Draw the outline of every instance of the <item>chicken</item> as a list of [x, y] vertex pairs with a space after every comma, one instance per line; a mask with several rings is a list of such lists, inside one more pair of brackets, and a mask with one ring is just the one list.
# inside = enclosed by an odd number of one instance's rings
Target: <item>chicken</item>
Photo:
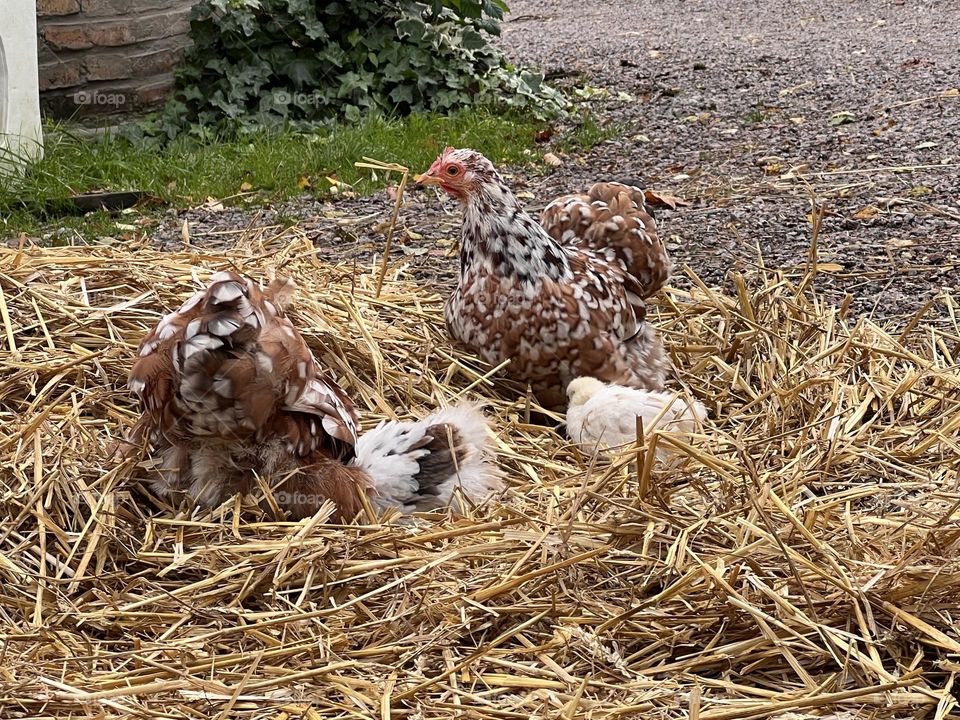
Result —
[[142, 415], [132, 434], [133, 442], [147, 445], [156, 460], [150, 477], [160, 495], [186, 495], [203, 506], [214, 506], [234, 494], [252, 492], [260, 479], [274, 486], [276, 503], [293, 518], [309, 517], [328, 499], [336, 504], [338, 520], [351, 519], [362, 507], [361, 493], [366, 493], [376, 508], [396, 507], [405, 513], [449, 504], [458, 486], [467, 500], [476, 500], [499, 489], [502, 481], [493, 460], [487, 422], [477, 407], [469, 404], [448, 408], [418, 422], [387, 422], [358, 436], [358, 414], [347, 394], [321, 370], [305, 342], [283, 312], [294, 293], [293, 281], [275, 281], [265, 290], [235, 273], [221, 272], [176, 311], [166, 315], [142, 341], [129, 378], [129, 387], [139, 398]]
[[[644, 434], [658, 431], [693, 433], [700, 429], [707, 415], [705, 407], [699, 401], [687, 402], [668, 391], [650, 391], [604, 383], [592, 377], [580, 377], [573, 380], [567, 388], [569, 403], [566, 415], [566, 429], [569, 438], [587, 452], [634, 443], [637, 439], [637, 418], [641, 418]], [[671, 457], [672, 451], [667, 443], [658, 443], [656, 454], [660, 460]]]
[[573, 243], [584, 249], [612, 251], [617, 260], [640, 285], [642, 298], [649, 298], [662, 288], [671, 276], [672, 264], [664, 245], [658, 237], [654, 220], [647, 208], [643, 191], [638, 187], [619, 182], [601, 182], [593, 185], [586, 194], [574, 194], [557, 198], [546, 206], [540, 216], [540, 223], [552, 238], [563, 245]]
[[510, 359], [506, 374], [531, 385], [539, 402], [546, 408], [562, 410], [566, 403], [564, 388], [575, 376], [588, 375], [627, 386], [655, 390], [663, 389], [669, 363], [657, 333], [647, 321], [645, 299], [662, 286], [669, 274], [669, 263], [638, 189], [612, 182], [595, 186], [589, 195], [561, 198], [544, 210], [545, 227], [526, 213], [490, 162], [475, 150], [447, 148], [417, 182], [437, 186], [460, 201], [464, 210], [458, 286], [444, 306], [448, 333], [492, 365]]

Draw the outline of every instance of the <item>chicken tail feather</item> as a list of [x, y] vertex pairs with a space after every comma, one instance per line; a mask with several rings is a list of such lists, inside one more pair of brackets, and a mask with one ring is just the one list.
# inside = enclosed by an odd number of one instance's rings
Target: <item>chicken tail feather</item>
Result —
[[368, 473], [373, 482], [372, 503], [380, 509], [396, 507], [405, 512], [422, 511], [450, 505], [456, 497], [458, 488], [462, 498], [470, 502], [477, 502], [502, 488], [502, 475], [493, 460], [493, 451], [487, 420], [475, 404], [463, 403], [439, 411], [421, 420], [406, 422], [391, 421], [382, 423], [359, 438], [356, 448], [356, 463]]

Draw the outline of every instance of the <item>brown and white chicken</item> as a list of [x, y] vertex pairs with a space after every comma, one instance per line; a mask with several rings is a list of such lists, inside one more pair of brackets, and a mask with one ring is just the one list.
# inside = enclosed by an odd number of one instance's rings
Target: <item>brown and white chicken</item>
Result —
[[450, 407], [416, 422], [386, 422], [359, 436], [358, 415], [349, 397], [320, 367], [300, 334], [282, 310], [295, 291], [292, 281], [274, 281], [266, 290], [236, 274], [223, 271], [212, 276], [208, 285], [167, 316], [142, 340], [128, 387], [139, 397], [142, 415], [132, 434], [137, 443], [146, 443], [155, 461], [150, 477], [156, 490], [164, 495], [185, 494], [201, 505], [214, 506], [235, 494], [253, 491], [261, 480], [272, 487], [277, 504], [295, 519], [311, 515], [328, 499], [336, 504], [338, 519], [351, 519], [362, 507], [361, 492], [380, 510], [393, 505], [405, 513], [447, 505], [458, 487], [468, 500], [477, 500], [500, 488], [502, 479], [494, 463], [487, 422], [481, 412], [470, 404]]
[[446, 148], [426, 173], [418, 177], [420, 184], [435, 185], [460, 201], [464, 210], [458, 286], [445, 305], [446, 324], [451, 335], [492, 365], [511, 359], [507, 374], [531, 385], [541, 405], [558, 410], [566, 405], [565, 388], [571, 379], [586, 375], [622, 385], [653, 390], [663, 389], [669, 363], [655, 329], [646, 320], [646, 299], [661, 288], [669, 276], [671, 264], [651, 218], [645, 209], [642, 190], [618, 183], [599, 183], [586, 194], [561, 197], [546, 207], [538, 223], [522, 207], [488, 159], [474, 150]]

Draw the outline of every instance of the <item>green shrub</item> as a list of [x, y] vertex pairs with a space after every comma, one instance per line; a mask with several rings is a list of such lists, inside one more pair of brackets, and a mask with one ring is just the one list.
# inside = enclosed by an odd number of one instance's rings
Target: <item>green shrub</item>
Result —
[[191, 33], [194, 43], [178, 76], [178, 89], [153, 131], [173, 137], [187, 127], [200, 137], [279, 125], [306, 129], [337, 118], [353, 122], [371, 111], [389, 116], [420, 112], [442, 112], [477, 104], [491, 104], [543, 116], [557, 113], [562, 106], [561, 95], [542, 83], [542, 76], [514, 69], [488, 40], [488, 35], [500, 33], [498, 24], [507, 8], [503, 0], [265, 0], [201, 0], [192, 12]]

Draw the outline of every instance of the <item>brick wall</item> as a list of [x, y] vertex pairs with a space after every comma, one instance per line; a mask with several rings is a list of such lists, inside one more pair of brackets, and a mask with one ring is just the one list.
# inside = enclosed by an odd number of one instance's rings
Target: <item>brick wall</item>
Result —
[[37, 0], [40, 100], [43, 113], [52, 118], [96, 119], [148, 109], [158, 104], [172, 88], [174, 69], [188, 43], [189, 12], [196, 0]]

